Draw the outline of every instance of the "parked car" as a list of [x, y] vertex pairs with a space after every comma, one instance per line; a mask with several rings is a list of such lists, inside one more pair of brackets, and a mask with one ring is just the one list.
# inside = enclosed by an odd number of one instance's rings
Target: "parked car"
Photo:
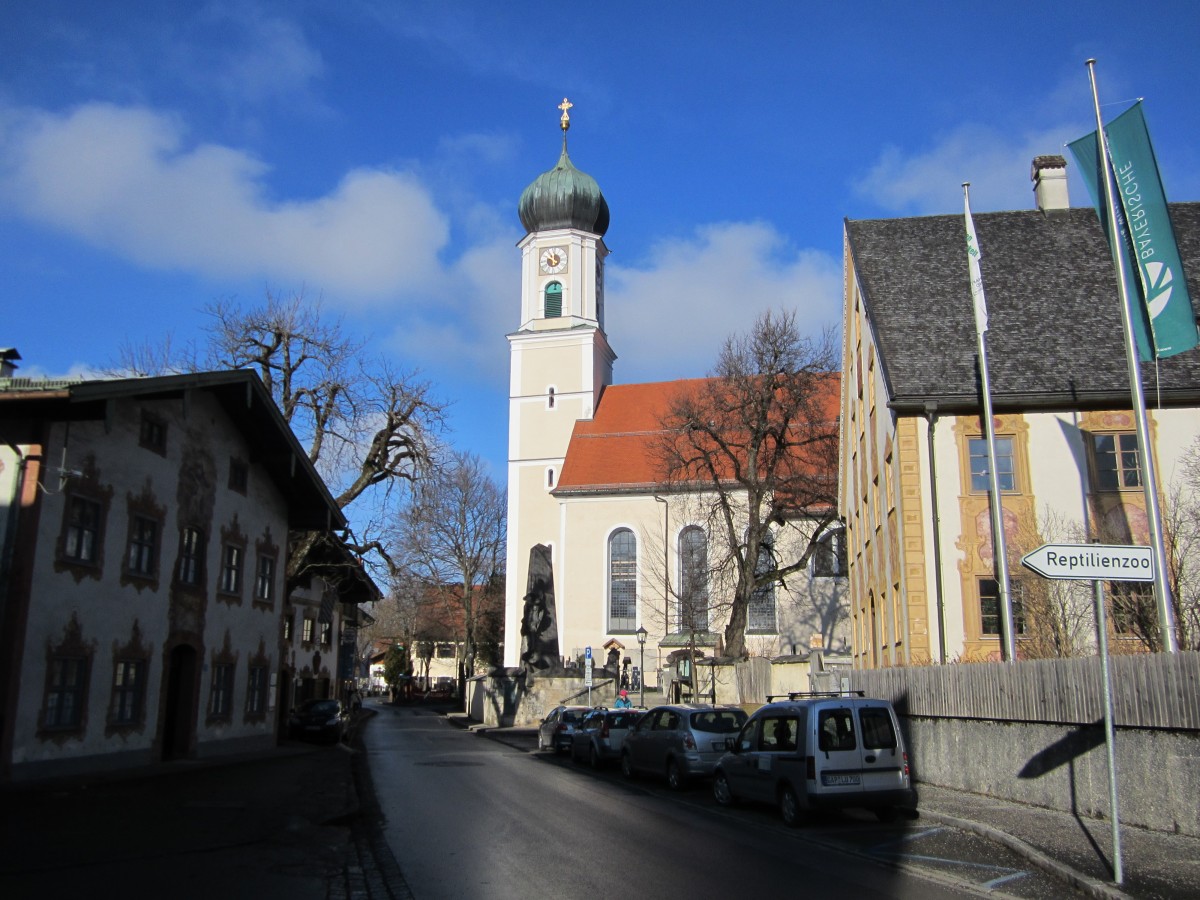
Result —
[[894, 710], [888, 701], [860, 697], [825, 696], [774, 702], [761, 707], [749, 718], [714, 771], [713, 791], [716, 802], [727, 806], [744, 799], [777, 805], [786, 825], [799, 825], [807, 809], [860, 807], [873, 810], [882, 821], [894, 818], [899, 810], [915, 811], [917, 799], [911, 783], [908, 755]]
[[553, 709], [540, 723], [538, 731], [538, 750], [553, 750], [556, 754], [570, 749], [572, 737], [576, 729], [591, 708], [584, 706], [561, 705]]
[[349, 716], [349, 709], [337, 699], [310, 699], [303, 702], [291, 712], [289, 719], [289, 737], [296, 738], [340, 741], [345, 734]]
[[619, 760], [625, 738], [646, 710], [627, 708], [600, 708], [590, 710], [572, 736], [571, 755], [576, 762], [586, 761], [595, 769], [602, 768], [607, 762]]
[[689, 780], [711, 775], [717, 762], [726, 750], [728, 742], [739, 730], [748, 717], [744, 710], [733, 706], [710, 706], [695, 704], [680, 704], [655, 707], [645, 714], [626, 737], [621, 750], [621, 766], [624, 776], [631, 778], [640, 773], [665, 777], [671, 789], [681, 789]]

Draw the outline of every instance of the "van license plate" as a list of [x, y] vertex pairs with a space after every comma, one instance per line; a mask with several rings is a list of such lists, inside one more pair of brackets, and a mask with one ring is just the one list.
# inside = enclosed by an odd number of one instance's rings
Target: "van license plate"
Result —
[[860, 784], [860, 775], [856, 774], [822, 774], [822, 784], [828, 786], [847, 786]]

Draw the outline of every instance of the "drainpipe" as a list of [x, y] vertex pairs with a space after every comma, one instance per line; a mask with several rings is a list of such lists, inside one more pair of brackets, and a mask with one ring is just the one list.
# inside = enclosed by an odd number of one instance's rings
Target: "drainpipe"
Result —
[[[663, 578], [664, 584], [663, 591], [664, 613], [663, 623], [664, 637], [669, 631], [669, 549], [670, 545], [669, 538], [669, 506], [666, 499], [655, 494], [654, 499], [663, 504], [664, 510], [664, 567]], [[661, 673], [661, 643], [660, 651], [656, 658], [656, 672]], [[644, 684], [646, 674], [643, 668], [641, 675]], [[661, 689], [661, 677], [656, 679]]]
[[939, 638], [939, 658], [942, 665], [946, 663], [945, 615], [942, 576], [940, 528], [940, 520], [937, 490], [937, 481], [936, 458], [934, 450], [935, 424], [937, 419], [938, 405], [937, 401], [925, 401], [925, 415], [928, 425], [928, 446], [931, 493], [936, 607]]

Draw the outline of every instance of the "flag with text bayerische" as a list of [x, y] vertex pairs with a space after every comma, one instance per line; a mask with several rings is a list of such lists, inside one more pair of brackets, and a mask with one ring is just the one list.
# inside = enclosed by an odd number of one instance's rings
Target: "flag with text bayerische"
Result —
[[964, 186], [965, 223], [969, 273], [974, 310], [975, 325], [977, 334], [981, 335], [988, 330], [988, 315], [984, 293], [980, 263], [982, 257], [975, 230], [969, 203], [969, 197]]
[[1079, 165], [1106, 234], [1111, 232], [1101, 178], [1109, 178], [1115, 195], [1120, 199], [1116, 223], [1117, 245], [1125, 260], [1127, 294], [1141, 302], [1134, 304], [1134, 329], [1140, 356], [1144, 361], [1175, 355], [1198, 346], [1200, 339], [1160, 175], [1139, 101], [1104, 127], [1112, 167], [1103, 165], [1096, 131], [1068, 144]]

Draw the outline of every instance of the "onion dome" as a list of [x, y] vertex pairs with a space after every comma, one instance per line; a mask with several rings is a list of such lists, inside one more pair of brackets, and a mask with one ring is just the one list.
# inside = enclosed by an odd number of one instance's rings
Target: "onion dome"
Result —
[[520, 220], [528, 233], [561, 228], [571, 228], [602, 236], [606, 233], [609, 223], [609, 211], [607, 203], [595, 179], [575, 167], [568, 156], [565, 134], [570, 125], [567, 110], [572, 105], [565, 99], [559, 108], [563, 110], [561, 125], [564, 135], [562, 153], [556, 167], [539, 175], [522, 193], [518, 208]]

